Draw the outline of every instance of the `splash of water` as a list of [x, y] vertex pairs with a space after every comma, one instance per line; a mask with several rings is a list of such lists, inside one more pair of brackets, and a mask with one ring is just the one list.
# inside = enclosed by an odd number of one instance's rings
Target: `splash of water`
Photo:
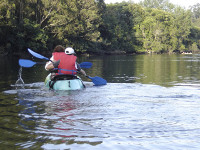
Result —
[[20, 86], [20, 87], [24, 88], [24, 82], [22, 78], [22, 67], [20, 67], [18, 75], [18, 79], [15, 84], [16, 87]]

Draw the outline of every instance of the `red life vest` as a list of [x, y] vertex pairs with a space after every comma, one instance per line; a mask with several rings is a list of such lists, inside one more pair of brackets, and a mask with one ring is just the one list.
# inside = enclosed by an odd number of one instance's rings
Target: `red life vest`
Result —
[[54, 60], [56, 61], [60, 60], [60, 64], [58, 66], [58, 74], [66, 74], [75, 75], [77, 71], [77, 70], [75, 66], [76, 61], [77, 57], [73, 55], [68, 55], [63, 52], [57, 52], [53, 53]]

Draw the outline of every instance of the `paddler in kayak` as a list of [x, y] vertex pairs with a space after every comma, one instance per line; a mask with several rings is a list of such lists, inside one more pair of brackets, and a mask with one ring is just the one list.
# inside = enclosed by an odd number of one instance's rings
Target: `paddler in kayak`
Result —
[[[60, 75], [64, 74], [71, 75], [76, 75], [77, 71], [82, 73], [85, 77], [86, 75], [85, 70], [81, 69], [80, 65], [76, 62], [77, 58], [75, 55], [75, 52], [73, 48], [69, 47], [68, 46], [65, 50], [63, 46], [59, 45], [55, 47], [53, 53], [52, 52], [52, 57], [49, 59], [52, 61], [47, 62], [45, 66], [45, 68], [47, 71], [51, 71], [56, 69], [56, 73], [53, 73], [54, 71], [51, 73], [52, 75], [51, 79], [52, 78], [56, 75]], [[55, 63], [52, 63], [53, 62]]]

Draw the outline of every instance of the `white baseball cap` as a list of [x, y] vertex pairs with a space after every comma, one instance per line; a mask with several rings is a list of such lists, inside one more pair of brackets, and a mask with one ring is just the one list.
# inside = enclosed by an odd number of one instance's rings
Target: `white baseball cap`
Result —
[[69, 47], [68, 46], [65, 50], [65, 53], [69, 55], [74, 54], [75, 54], [75, 52], [73, 48]]

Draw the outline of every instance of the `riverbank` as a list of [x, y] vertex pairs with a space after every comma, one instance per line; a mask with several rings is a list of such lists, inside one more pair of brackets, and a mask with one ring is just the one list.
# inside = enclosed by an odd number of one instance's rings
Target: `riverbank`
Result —
[[[142, 52], [138, 53], [134, 52], [127, 52], [123, 50], [119, 50], [109, 51], [102, 50], [98, 51], [89, 51], [84, 53], [82, 52], [76, 52], [77, 56], [91, 56], [95, 55], [93, 56], [104, 55], [134, 55], [149, 54], [147, 55], [152, 54], [182, 54], [186, 55], [191, 54], [197, 54], [197, 52], [193, 53], [195, 52], [189, 51], [183, 51], [185, 52], [176, 51], [172, 53], [156, 53]], [[21, 58], [30, 58], [33, 56], [28, 53], [28, 51], [23, 51], [25, 52], [18, 52], [11, 54], [10, 53], [0, 54], [0, 57], [13, 56]], [[52, 53], [49, 51], [39, 51], [41, 52], [36, 52], [38, 53], [45, 56], [46, 57], [51, 57]]]

